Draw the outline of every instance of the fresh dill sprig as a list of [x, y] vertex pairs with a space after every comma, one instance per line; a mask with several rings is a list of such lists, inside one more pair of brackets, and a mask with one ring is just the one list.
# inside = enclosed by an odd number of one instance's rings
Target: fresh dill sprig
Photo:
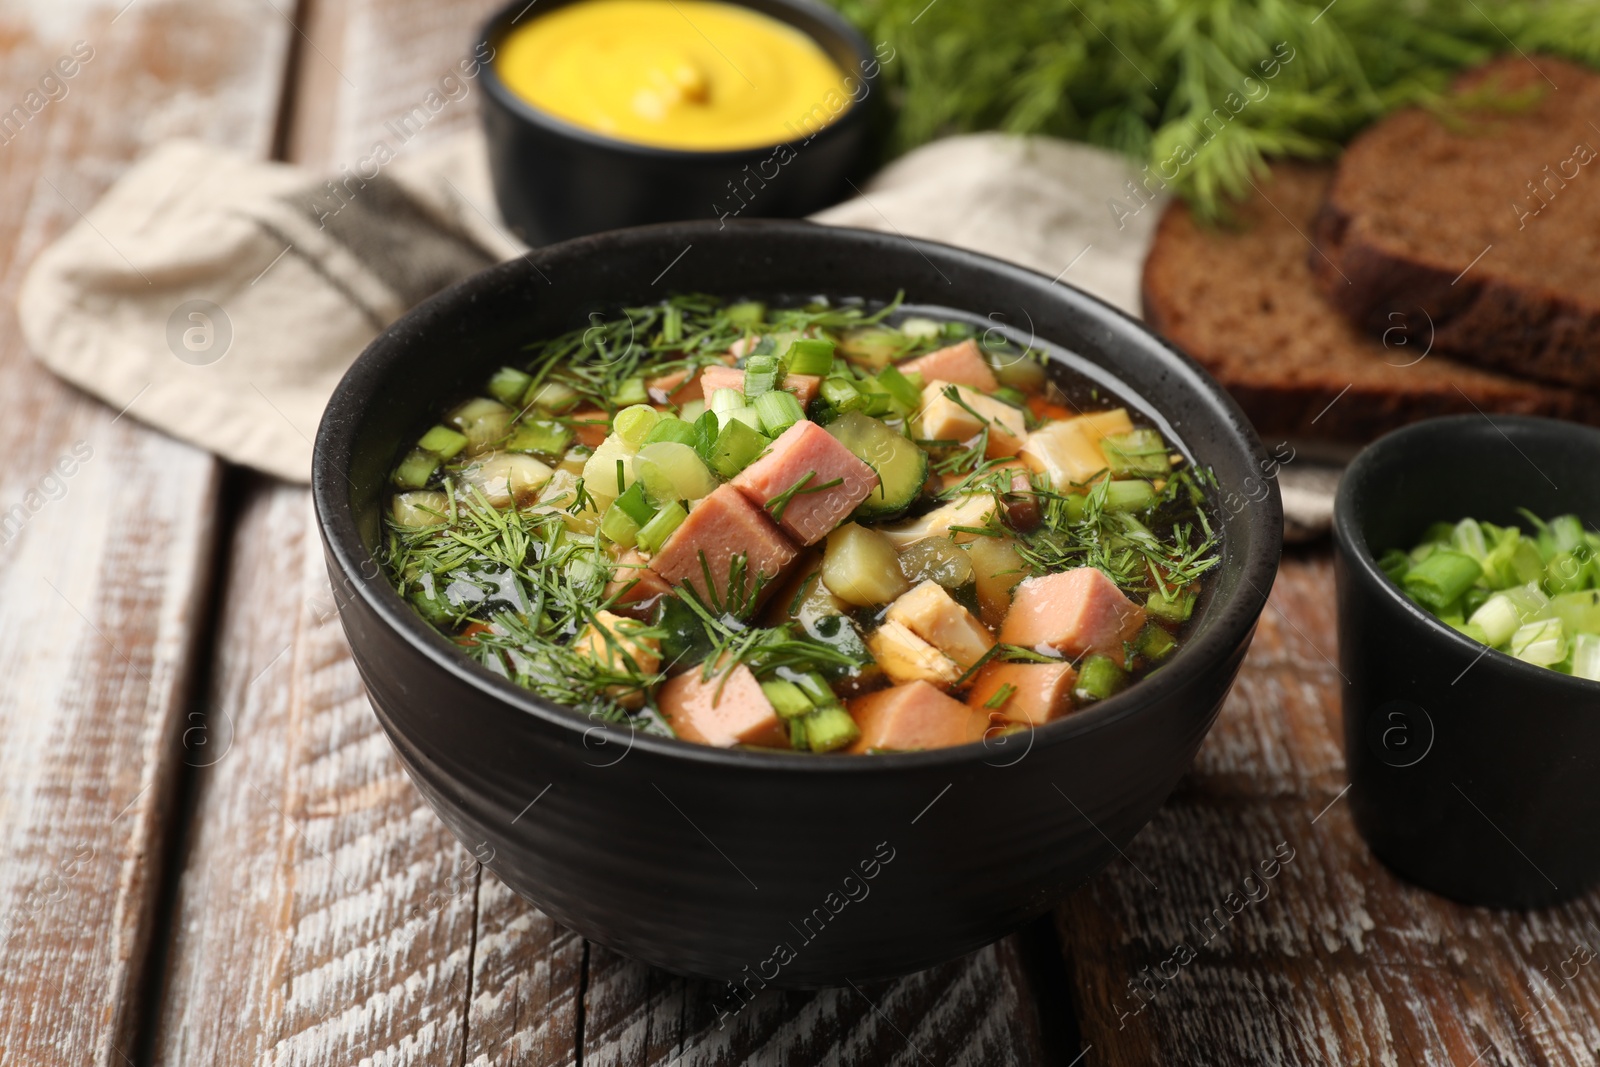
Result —
[[925, 0], [831, 0], [879, 45], [885, 86], [899, 104], [893, 147], [900, 152], [948, 133], [989, 129], [1080, 139], [1122, 152], [1155, 171], [1183, 145], [1193, 151], [1192, 161], [1179, 168], [1171, 186], [1209, 220], [1225, 216], [1228, 201], [1248, 192], [1270, 157], [1325, 158], [1363, 125], [1407, 103], [1442, 106], [1452, 76], [1501, 52], [1549, 53], [1600, 66], [1600, 24], [1592, 0], [1338, 0], [1244, 0], [1220, 3], [1208, 0], [977, 0], [929, 5]]

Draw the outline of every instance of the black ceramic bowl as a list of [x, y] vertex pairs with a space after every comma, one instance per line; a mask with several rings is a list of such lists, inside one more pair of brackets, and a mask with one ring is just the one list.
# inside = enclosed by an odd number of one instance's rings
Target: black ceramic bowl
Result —
[[[836, 12], [812, 0], [734, 0], [740, 4], [793, 25], [817, 41], [847, 75], [852, 102], [824, 126], [821, 117], [834, 114], [830, 102], [818, 101], [812, 121], [793, 115], [796, 137], [787, 144], [723, 151], [676, 150], [613, 139], [578, 127], [536, 108], [513, 93], [500, 78], [493, 62], [485, 63], [483, 116], [495, 196], [503, 218], [526, 243], [538, 245], [617, 228], [675, 220], [805, 216], [842, 198], [849, 182], [870, 167], [873, 144], [881, 140], [883, 111], [875, 88], [882, 67], [864, 38]], [[547, 0], [531, 11], [527, 0], [514, 0], [485, 24], [478, 40], [498, 55], [502, 41], [522, 17], [537, 17], [575, 0]]]
[[1471, 518], [1530, 529], [1518, 507], [1545, 517], [1576, 512], [1590, 528], [1600, 527], [1600, 431], [1545, 419], [1471, 415], [1424, 421], [1386, 436], [1361, 453], [1347, 470], [1338, 493], [1334, 519], [1345, 742], [1355, 823], [1375, 853], [1396, 872], [1422, 886], [1467, 903], [1530, 908], [1571, 898], [1600, 877], [1600, 685], [1527, 664], [1464, 637], [1407, 600], [1374, 562], [1389, 548], [1411, 549], [1431, 523]]
[[1189, 640], [1161, 670], [1115, 698], [1007, 742], [908, 754], [828, 757], [722, 750], [605, 727], [511, 685], [464, 658], [397, 596], [373, 559], [387, 472], [450, 398], [469, 394], [526, 343], [583, 325], [589, 316], [687, 291], [794, 302], [816, 293], [889, 301], [902, 288], [910, 304], [947, 307], [999, 330], [1002, 319], [1059, 345], [1054, 364], [1088, 373], [1130, 400], [1225, 487], [1245, 485], [1266, 460], [1241, 411], [1202, 370], [1117, 310], [1042, 276], [977, 254], [888, 235], [790, 222], [669, 224], [578, 239], [489, 270], [432, 299], [394, 324], [362, 354], [330, 399], [314, 458], [314, 495], [341, 618], [376, 712], [413, 779], [446, 824], [506, 882], [562, 924], [630, 956], [679, 973], [807, 987], [905, 973], [972, 950], [1042, 912], [1111, 861], [1149, 819], [1187, 768], [1235, 676], [1276, 573], [1282, 513], [1274, 487], [1254, 505], [1217, 509], [1225, 543]]

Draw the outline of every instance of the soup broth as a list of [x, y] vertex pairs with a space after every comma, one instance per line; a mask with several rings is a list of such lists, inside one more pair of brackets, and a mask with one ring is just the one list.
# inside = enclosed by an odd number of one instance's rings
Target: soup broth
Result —
[[579, 712], [708, 745], [813, 752], [873, 753], [941, 748], [1033, 728], [1114, 695], [1167, 662], [1181, 644], [1219, 543], [1206, 511], [1208, 480], [1157, 429], [1089, 379], [1052, 380], [1042, 353], [955, 320], [821, 301], [788, 308], [685, 295], [534, 344], [426, 430], [395, 466], [382, 555], [389, 578], [423, 618], [489, 670]]

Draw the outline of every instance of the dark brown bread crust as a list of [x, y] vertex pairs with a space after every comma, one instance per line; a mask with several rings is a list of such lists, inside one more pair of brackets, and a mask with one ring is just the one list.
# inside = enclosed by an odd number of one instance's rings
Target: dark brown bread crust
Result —
[[1362, 334], [1319, 295], [1306, 260], [1308, 227], [1332, 176], [1329, 168], [1282, 164], [1260, 186], [1265, 195], [1239, 206], [1239, 227], [1227, 231], [1202, 227], [1182, 204], [1174, 203], [1163, 215], [1142, 276], [1145, 320], [1203, 365], [1235, 396], [1263, 436], [1293, 435], [1360, 443], [1419, 418], [1472, 412], [1546, 415], [1600, 424], [1600, 400], [1579, 391], [1542, 386], [1446, 360], [1427, 348], [1427, 322], [1416, 314], [1387, 323], [1388, 337], [1380, 341]]
[[1458, 89], [1542, 95], [1534, 106], [1517, 113], [1477, 111], [1448, 123], [1420, 108], [1400, 112], [1361, 134], [1348, 148], [1310, 233], [1323, 254], [1311, 253], [1310, 265], [1322, 293], [1357, 325], [1376, 335], [1391, 327], [1394, 313], [1432, 317], [1436, 350], [1510, 374], [1592, 389], [1600, 387], [1600, 131], [1600, 74], [1557, 59], [1508, 55], [1462, 77]]

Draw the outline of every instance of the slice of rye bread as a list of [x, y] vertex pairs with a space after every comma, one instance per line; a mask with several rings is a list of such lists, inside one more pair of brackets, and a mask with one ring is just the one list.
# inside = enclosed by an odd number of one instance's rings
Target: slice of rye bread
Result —
[[1142, 285], [1144, 315], [1148, 323], [1199, 362], [1231, 392], [1263, 435], [1290, 435], [1359, 443], [1419, 418], [1476, 411], [1544, 415], [1600, 424], [1600, 400], [1581, 391], [1543, 386], [1447, 360], [1427, 350], [1426, 324], [1414, 312], [1411, 320], [1392, 322], [1387, 345], [1360, 332], [1320, 296], [1307, 265], [1307, 231], [1332, 177], [1331, 168], [1282, 163], [1259, 186], [1263, 193], [1238, 206], [1238, 229], [1221, 230], [1200, 225], [1185, 206], [1175, 201], [1163, 215], [1144, 267]]
[[1436, 350], [1517, 376], [1600, 389], [1600, 124], [1600, 73], [1553, 58], [1508, 56], [1469, 72], [1456, 82], [1459, 90], [1532, 95], [1539, 102], [1521, 111], [1470, 111], [1447, 122], [1419, 108], [1400, 112], [1366, 130], [1348, 147], [1311, 235], [1327, 258], [1312, 253], [1311, 265], [1321, 290], [1354, 322], [1377, 335], [1392, 325], [1391, 313], [1431, 315], [1436, 329]]

